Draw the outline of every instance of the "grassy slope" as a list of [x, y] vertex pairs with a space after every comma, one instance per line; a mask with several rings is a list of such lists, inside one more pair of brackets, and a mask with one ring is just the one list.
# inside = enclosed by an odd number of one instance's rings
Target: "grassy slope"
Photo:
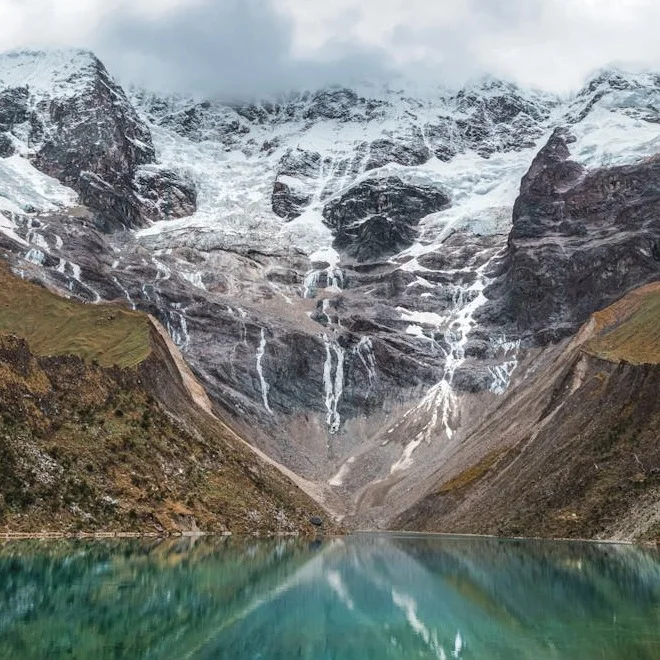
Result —
[[[173, 531], [199, 528], [206, 531], [269, 532], [311, 531], [309, 515], [324, 515], [317, 505], [278, 471], [255, 457], [220, 421], [198, 409], [187, 396], [169, 352], [145, 316], [110, 306], [83, 305], [61, 299], [36, 285], [12, 278], [6, 270], [0, 270], [1, 285], [0, 342], [0, 530], [28, 532], [49, 531]], [[115, 363], [127, 368], [102, 366]]]
[[9, 271], [5, 264], [0, 264], [0, 332], [14, 334], [27, 340], [34, 355], [45, 356], [73, 354], [79, 356], [88, 361], [95, 360], [103, 366], [133, 367], [145, 360], [151, 352], [149, 324], [147, 317], [142, 314], [109, 305], [85, 305], [65, 299], [41, 287], [14, 277]]
[[585, 350], [598, 357], [615, 362], [624, 361], [637, 365], [642, 364], [660, 364], [660, 283], [653, 283], [636, 290], [608, 308], [594, 315], [596, 336], [585, 344]]

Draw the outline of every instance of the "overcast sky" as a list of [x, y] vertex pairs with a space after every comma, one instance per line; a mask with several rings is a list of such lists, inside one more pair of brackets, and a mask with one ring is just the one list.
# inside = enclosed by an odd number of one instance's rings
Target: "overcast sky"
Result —
[[226, 96], [243, 97], [332, 82], [345, 83], [352, 79], [399, 76], [454, 85], [487, 72], [526, 85], [564, 92], [579, 87], [590, 71], [611, 64], [660, 70], [660, 3], [656, 0], [0, 0], [0, 50], [29, 46], [81, 46], [93, 49], [122, 82], [133, 81], [161, 89], [179, 89]]

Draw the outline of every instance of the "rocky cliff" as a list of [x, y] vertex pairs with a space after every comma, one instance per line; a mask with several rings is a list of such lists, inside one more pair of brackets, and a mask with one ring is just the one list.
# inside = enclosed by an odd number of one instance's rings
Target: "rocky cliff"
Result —
[[660, 201], [660, 162], [655, 155], [636, 163], [590, 171], [570, 158], [570, 147], [575, 138], [568, 129], [557, 129], [533, 161], [529, 171], [522, 179], [520, 193], [513, 207], [513, 226], [509, 236], [503, 274], [487, 293], [497, 322], [510, 321], [518, 330], [542, 343], [573, 334], [589, 314], [611, 303], [631, 288], [658, 279], [660, 257], [658, 205]]
[[6, 53], [0, 57], [0, 132], [4, 157], [16, 154], [27, 157], [37, 169], [75, 190], [104, 230], [141, 227], [147, 220], [188, 215], [195, 210], [194, 186], [171, 171], [155, 168], [155, 151], [149, 130], [140, 119], [121, 88], [108, 74], [104, 66], [93, 54], [84, 51], [28, 52]]
[[[114, 301], [150, 313], [162, 323], [209, 395], [215, 410], [256, 447], [314, 485], [316, 494], [339, 517], [359, 526], [387, 526], [428, 492], [449, 459], [483, 421], [483, 412], [503, 406], [509, 391], [544, 365], [555, 346], [573, 336], [592, 313], [660, 275], [656, 195], [660, 78], [651, 74], [598, 73], [576, 94], [564, 99], [488, 78], [459, 89], [399, 89], [376, 85], [297, 92], [280, 98], [235, 103], [122, 90], [90, 53], [8, 53], [0, 62], [0, 88], [8, 90], [3, 122], [4, 158], [0, 158], [0, 240], [14, 271], [86, 302]], [[52, 143], [29, 136], [38, 118]], [[73, 105], [87, 117], [78, 128]], [[74, 143], [76, 155], [57, 146]], [[87, 178], [97, 187], [90, 198]]]

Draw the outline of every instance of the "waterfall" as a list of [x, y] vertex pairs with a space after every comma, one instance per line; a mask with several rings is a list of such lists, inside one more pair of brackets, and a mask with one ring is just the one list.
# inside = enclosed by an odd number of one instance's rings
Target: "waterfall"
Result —
[[268, 395], [270, 387], [265, 379], [263, 369], [263, 360], [266, 348], [266, 343], [265, 330], [261, 328], [260, 343], [256, 355], [256, 368], [260, 380], [263, 403], [266, 410], [271, 414], [274, 414], [269, 404]]
[[330, 339], [326, 333], [323, 336], [326, 353], [326, 357], [323, 370], [323, 378], [325, 394], [325, 403], [327, 411], [326, 421], [331, 435], [338, 432], [341, 422], [341, 418], [337, 408], [343, 392], [344, 376], [344, 367], [345, 351], [339, 344], [336, 339]]

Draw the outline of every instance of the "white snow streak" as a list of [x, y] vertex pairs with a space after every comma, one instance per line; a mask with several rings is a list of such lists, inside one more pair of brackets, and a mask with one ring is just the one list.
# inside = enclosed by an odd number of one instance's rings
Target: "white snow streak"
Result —
[[26, 213], [30, 211], [55, 211], [76, 204], [78, 198], [76, 193], [53, 178], [37, 170], [27, 159], [18, 155], [14, 155], [6, 158], [0, 158], [0, 208], [17, 213]]
[[494, 342], [495, 348], [499, 350], [503, 358], [508, 358], [503, 363], [489, 367], [489, 372], [493, 378], [489, 389], [494, 393], [500, 395], [504, 394], [508, 388], [510, 384], [512, 376], [518, 365], [518, 359], [517, 355], [520, 347], [520, 340], [512, 341], [508, 341], [504, 337]]
[[263, 368], [263, 360], [266, 348], [266, 343], [265, 330], [261, 328], [260, 343], [256, 355], [256, 368], [260, 380], [263, 403], [266, 410], [271, 414], [274, 414], [269, 404], [268, 396], [270, 388], [270, 386], [265, 379]]
[[423, 441], [430, 442], [434, 432], [440, 422], [447, 438], [451, 439], [454, 432], [451, 425], [451, 418], [456, 406], [457, 398], [452, 386], [454, 375], [465, 359], [465, 348], [470, 332], [476, 324], [474, 314], [487, 300], [483, 292], [487, 284], [486, 272], [493, 260], [499, 256], [498, 252], [475, 271], [477, 276], [473, 284], [464, 288], [457, 287], [453, 300], [454, 305], [447, 318], [436, 314], [411, 312], [399, 307], [403, 320], [413, 320], [435, 326], [436, 331], [443, 331], [444, 338], [449, 347], [445, 359], [443, 379], [431, 388], [419, 404], [407, 412], [404, 417], [430, 414], [430, 420], [423, 429], [406, 446], [401, 457], [391, 467], [390, 474], [410, 468], [413, 463], [413, 454]]
[[[173, 309], [167, 311], [167, 321], [166, 328], [172, 339], [179, 349], [184, 350], [189, 346], [190, 340], [186, 318], [184, 314], [180, 309], [180, 304], [178, 303], [173, 305]], [[146, 296], [146, 291], [143, 286], [143, 291]]]
[[136, 310], [137, 306], [134, 301], [133, 301], [129, 292], [115, 276], [113, 276], [112, 279], [117, 286], [123, 293], [132, 310]]
[[326, 357], [323, 370], [323, 378], [325, 393], [325, 403], [327, 411], [326, 422], [328, 426], [330, 434], [336, 434], [340, 428], [341, 422], [341, 418], [337, 408], [343, 392], [344, 376], [344, 365], [345, 351], [339, 344], [336, 339], [331, 339], [324, 333], [323, 338], [326, 351]]
[[373, 350], [373, 344], [372, 339], [368, 336], [362, 336], [358, 344], [353, 350], [354, 354], [356, 354], [364, 367], [366, 371], [370, 386], [371, 387], [376, 379], [377, 375], [376, 368], [376, 361]]

